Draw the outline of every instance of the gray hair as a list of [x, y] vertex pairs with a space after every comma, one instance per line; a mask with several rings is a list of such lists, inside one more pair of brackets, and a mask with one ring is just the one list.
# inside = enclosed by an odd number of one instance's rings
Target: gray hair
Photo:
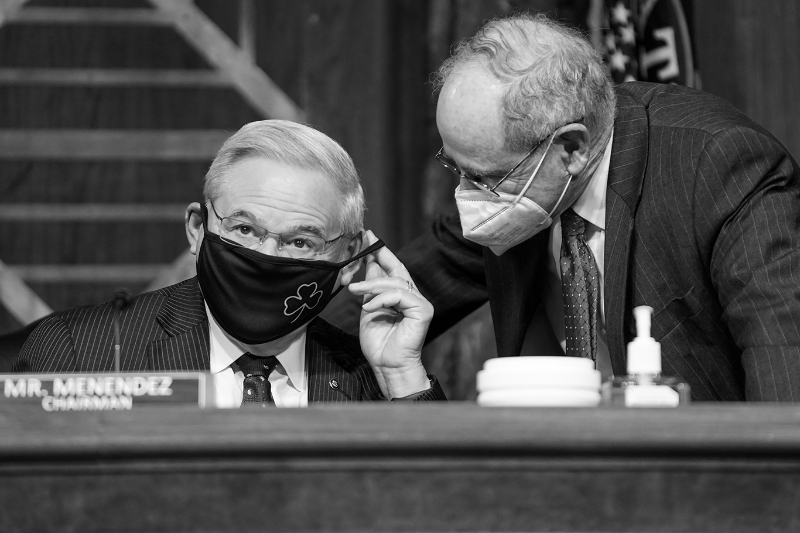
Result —
[[502, 104], [506, 148], [513, 151], [525, 151], [559, 127], [583, 117], [590, 132], [602, 131], [613, 124], [616, 99], [611, 83], [608, 78], [600, 55], [579, 31], [541, 15], [523, 13], [488, 21], [473, 37], [460, 41], [451, 55], [434, 74], [434, 87], [438, 91], [457, 67], [469, 64], [485, 65], [507, 88]]
[[263, 120], [247, 124], [226, 140], [218, 152], [205, 176], [203, 192], [206, 200], [214, 200], [222, 194], [225, 186], [225, 174], [238, 162], [251, 157], [261, 157], [301, 169], [319, 171], [329, 177], [343, 198], [338, 218], [344, 232], [352, 235], [362, 230], [365, 207], [364, 197], [358, 173], [350, 156], [337, 142], [321, 132], [309, 126], [284, 120]]

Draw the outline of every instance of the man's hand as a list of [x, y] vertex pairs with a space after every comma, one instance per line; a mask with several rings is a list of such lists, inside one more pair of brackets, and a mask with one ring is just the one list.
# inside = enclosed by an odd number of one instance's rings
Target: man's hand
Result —
[[[433, 306], [419, 293], [405, 267], [388, 248], [384, 247], [366, 257], [366, 278], [364, 282], [349, 284], [349, 290], [354, 294], [364, 296], [360, 324], [360, 343], [364, 354], [370, 363], [385, 395], [389, 398], [405, 396], [431, 388], [421, 361], [421, 351], [433, 313]], [[377, 239], [371, 231], [366, 231], [366, 246], [373, 244]]]

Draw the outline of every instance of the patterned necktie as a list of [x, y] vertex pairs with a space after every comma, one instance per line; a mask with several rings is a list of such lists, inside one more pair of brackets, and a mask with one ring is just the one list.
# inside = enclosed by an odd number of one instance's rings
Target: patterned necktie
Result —
[[254, 356], [249, 353], [245, 353], [235, 361], [244, 375], [242, 406], [247, 405], [260, 405], [264, 407], [274, 406], [274, 402], [269, 381], [269, 376], [278, 364], [277, 358], [273, 356], [263, 357], [258, 357]]
[[596, 360], [596, 334], [599, 276], [595, 259], [584, 238], [586, 222], [570, 208], [561, 215], [562, 231], [562, 241], [560, 267], [565, 316], [566, 356], [583, 357]]

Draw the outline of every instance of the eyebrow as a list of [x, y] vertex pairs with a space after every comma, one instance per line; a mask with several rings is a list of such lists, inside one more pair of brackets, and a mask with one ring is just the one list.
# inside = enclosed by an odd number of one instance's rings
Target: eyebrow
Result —
[[445, 151], [443, 151], [443, 155], [453, 164], [459, 169], [469, 175], [477, 177], [503, 177], [508, 170], [502, 169], [478, 170], [479, 169], [459, 165], [451, 155]]
[[258, 219], [254, 214], [246, 210], [240, 209], [239, 209], [226, 216], [229, 217], [247, 217], [251, 219], [253, 219], [257, 221]]
[[294, 230], [302, 232], [309, 233], [316, 235], [323, 239], [326, 239], [324, 232], [319, 228], [315, 226], [305, 225], [301, 225], [296, 227], [295, 225]]
[[458, 166], [462, 171], [476, 177], [501, 177], [505, 175], [508, 170], [504, 169], [489, 169], [479, 170], [475, 168], [464, 167]]
[[[325, 240], [325, 232], [320, 228], [306, 224], [302, 224], [294, 227], [289, 231], [300, 231], [304, 233], [310, 233], [319, 237]], [[244, 209], [237, 209], [227, 217], [243, 217], [251, 219], [255, 225], [261, 226], [270, 231], [269, 228], [264, 227], [262, 222], [251, 212]]]
[[[323, 230], [318, 227], [311, 225], [298, 225], [293, 227], [291, 231], [296, 231], [313, 234], [325, 239], [325, 234]], [[230, 217], [242, 217], [251, 219], [254, 224], [264, 227], [262, 222], [253, 213], [243, 209], [239, 209], [227, 216]]]

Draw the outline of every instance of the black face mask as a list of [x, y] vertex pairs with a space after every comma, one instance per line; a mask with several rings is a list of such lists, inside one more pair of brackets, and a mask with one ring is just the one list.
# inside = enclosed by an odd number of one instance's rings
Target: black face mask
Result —
[[202, 294], [214, 319], [232, 337], [245, 344], [260, 344], [273, 341], [292, 332], [318, 315], [339, 291], [334, 288], [340, 269], [385, 245], [380, 240], [350, 259], [340, 262], [306, 260], [271, 256], [223, 241], [219, 236], [208, 231], [206, 222], [207, 214], [205, 206], [202, 202], [205, 233], [198, 256], [197, 272]]

